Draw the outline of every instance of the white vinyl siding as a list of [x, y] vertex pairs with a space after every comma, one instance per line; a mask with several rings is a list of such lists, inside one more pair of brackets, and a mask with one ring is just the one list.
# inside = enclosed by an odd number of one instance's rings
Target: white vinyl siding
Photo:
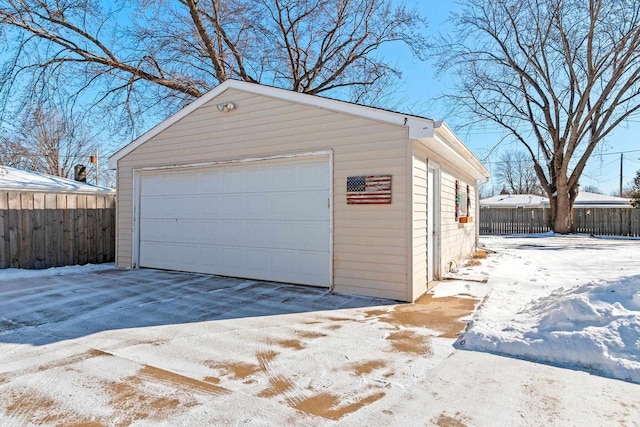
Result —
[[[118, 221], [117, 242], [118, 266], [131, 267], [132, 260], [133, 170], [148, 167], [196, 164], [330, 150], [333, 154], [333, 283], [336, 291], [406, 300], [409, 293], [407, 275], [408, 269], [407, 178], [407, 128], [353, 116], [230, 89], [185, 117], [118, 160]], [[346, 180], [348, 176], [365, 175], [371, 174], [392, 174], [392, 205], [346, 205]], [[225, 113], [218, 112], [216, 104], [234, 102], [235, 110]]]
[[[473, 252], [475, 246], [477, 219], [475, 209], [475, 187], [471, 182], [461, 179], [459, 175], [454, 175], [454, 172], [443, 168], [441, 175], [442, 190], [441, 213], [441, 259], [443, 263], [443, 272], [448, 271], [449, 263], [453, 262], [459, 265]], [[460, 188], [466, 190], [466, 186], [469, 185], [470, 189], [468, 197], [471, 203], [469, 216], [473, 217], [473, 222], [469, 223], [461, 223], [455, 220], [455, 181], [458, 179]]]
[[[428, 149], [419, 143], [414, 143], [414, 152], [417, 157], [433, 160], [440, 165], [440, 229], [439, 269], [442, 274], [446, 273], [451, 263], [460, 265], [474, 251], [476, 244], [476, 228], [477, 224], [474, 180], [461, 170], [452, 166], [436, 153]], [[460, 187], [466, 191], [466, 186], [469, 185], [470, 211], [469, 216], [473, 217], [473, 222], [464, 224], [455, 220], [455, 183], [458, 179]]]
[[427, 241], [428, 237], [427, 222], [427, 215], [428, 211], [427, 200], [427, 165], [425, 161], [414, 156], [413, 159], [413, 300], [427, 291]]

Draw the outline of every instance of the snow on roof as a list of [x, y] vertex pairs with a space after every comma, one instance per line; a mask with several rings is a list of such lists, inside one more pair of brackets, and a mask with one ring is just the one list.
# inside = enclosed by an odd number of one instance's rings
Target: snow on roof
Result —
[[[514, 195], [502, 195], [494, 196], [480, 200], [481, 207], [502, 207], [506, 208], [511, 207], [548, 207], [549, 203], [548, 198], [542, 196], [527, 194], [518, 194]], [[594, 207], [598, 206], [615, 207], [630, 207], [630, 199], [623, 198], [588, 192], [579, 192], [574, 205], [576, 207]]]
[[32, 191], [45, 192], [68, 193], [91, 194], [115, 194], [115, 190], [107, 187], [97, 186], [39, 172], [31, 171], [0, 165], [0, 190], [19, 191]]
[[607, 204], [626, 205], [630, 204], [630, 199], [594, 193], [586, 192], [579, 192], [575, 202], [578, 204]]
[[547, 200], [545, 197], [536, 195], [526, 194], [516, 194], [514, 195], [498, 195], [480, 200], [480, 205], [484, 207], [515, 207], [519, 206], [528, 207], [534, 207], [541, 206], [543, 202]]

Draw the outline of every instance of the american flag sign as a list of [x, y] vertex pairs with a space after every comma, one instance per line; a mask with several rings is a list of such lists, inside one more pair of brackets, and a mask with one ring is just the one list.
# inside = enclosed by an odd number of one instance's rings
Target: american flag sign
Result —
[[347, 178], [347, 204], [391, 204], [391, 175], [373, 175], [371, 176], [356, 176]]

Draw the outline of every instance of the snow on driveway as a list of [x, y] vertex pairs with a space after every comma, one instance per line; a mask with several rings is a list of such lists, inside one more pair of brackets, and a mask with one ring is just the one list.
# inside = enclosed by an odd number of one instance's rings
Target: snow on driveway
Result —
[[327, 290], [291, 285], [161, 271], [106, 269], [85, 274], [48, 276], [0, 282], [0, 425], [63, 425], [74, 424], [125, 425], [230, 425], [247, 423], [253, 425], [318, 425], [347, 419], [356, 412], [374, 421], [380, 409], [389, 408], [453, 351], [452, 342], [466, 325], [459, 318], [470, 315], [478, 301], [470, 298], [424, 298], [417, 304], [407, 305], [381, 299], [331, 294]]
[[[604, 377], [618, 374], [578, 363], [562, 337], [554, 341], [554, 333], [604, 328], [586, 337], [609, 337], [569, 341], [595, 362], [600, 346], [606, 346], [610, 357], [634, 362], [639, 334], [634, 332], [640, 263], [639, 242], [564, 237], [542, 238], [490, 238], [482, 239], [493, 252], [479, 266], [462, 268], [457, 275], [464, 280], [443, 282], [415, 304], [399, 304], [386, 300], [333, 294], [321, 289], [203, 275], [147, 270], [103, 270], [0, 281], [0, 425], [124, 425], [391, 426], [436, 425], [441, 426], [640, 425], [640, 385]], [[456, 341], [479, 301], [484, 300], [469, 330]], [[455, 350], [454, 344], [463, 349], [476, 348], [487, 352]], [[537, 349], [535, 354], [524, 354], [527, 346]], [[548, 357], [560, 353], [564, 361]], [[557, 365], [534, 363], [521, 357]]]

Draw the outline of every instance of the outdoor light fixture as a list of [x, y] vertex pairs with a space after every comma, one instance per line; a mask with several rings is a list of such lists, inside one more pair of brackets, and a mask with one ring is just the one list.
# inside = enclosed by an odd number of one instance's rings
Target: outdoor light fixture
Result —
[[217, 107], [217, 109], [221, 112], [227, 112], [232, 110], [236, 107], [235, 106], [234, 104], [229, 102], [229, 103], [218, 104]]

